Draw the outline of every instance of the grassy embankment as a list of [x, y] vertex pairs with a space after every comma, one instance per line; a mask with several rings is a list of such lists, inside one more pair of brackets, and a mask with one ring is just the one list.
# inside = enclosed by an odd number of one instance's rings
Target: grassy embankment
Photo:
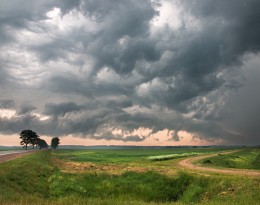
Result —
[[216, 156], [201, 160], [201, 161], [198, 162], [206, 166], [216, 167], [223, 168], [223, 167], [227, 168], [246, 169], [253, 169], [260, 170], [260, 149], [258, 148], [259, 149], [247, 148], [249, 149], [244, 149], [238, 152], [226, 155], [219, 154]]
[[[0, 204], [159, 204], [188, 204], [192, 203], [209, 204], [257, 204], [260, 200], [260, 193], [259, 189], [260, 179], [245, 177], [222, 175], [217, 174], [208, 176], [192, 173], [177, 171], [170, 172], [169, 170], [174, 169], [179, 170], [175, 164], [176, 159], [169, 159], [165, 161], [152, 161], [147, 158], [150, 156], [189, 153], [195, 152], [191, 149], [181, 150], [146, 150], [99, 150], [77, 151], [56, 151], [54, 152], [46, 151], [35, 153], [29, 156], [4, 163], [0, 165]], [[205, 149], [195, 151], [201, 153], [215, 151]], [[109, 168], [114, 170], [114, 172], [110, 172]], [[133, 166], [135, 171], [130, 171]], [[163, 172], [166, 168], [167, 172]]]

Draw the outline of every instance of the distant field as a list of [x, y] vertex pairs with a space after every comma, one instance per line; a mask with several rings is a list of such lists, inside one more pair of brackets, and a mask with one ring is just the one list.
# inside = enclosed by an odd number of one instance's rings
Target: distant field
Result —
[[[107, 204], [124, 204], [141, 205], [170, 204], [174, 205], [189, 204], [236, 204], [240, 205], [245, 204], [259, 204], [260, 199], [259, 178], [228, 175], [216, 174], [208, 174], [191, 171], [186, 171], [179, 167], [177, 162], [183, 158], [191, 155], [213, 153], [224, 150], [214, 149], [181, 149], [140, 149], [118, 150], [69, 150], [41, 151], [28, 156], [7, 162], [0, 165], [0, 204], [17, 204], [21, 205], [26, 204], [92, 204], [96, 205]], [[149, 158], [157, 156], [161, 158], [165, 157], [165, 160], [154, 161]], [[169, 159], [169, 156], [174, 156], [174, 158]]]
[[218, 156], [208, 158], [201, 161], [199, 162], [202, 164], [207, 166], [220, 167], [232, 168], [243, 169], [255, 169], [260, 170], [260, 148], [256, 149], [244, 149], [241, 151], [234, 153], [226, 155], [219, 154]]
[[[56, 162], [62, 170], [72, 173], [79, 172], [87, 172], [94, 173], [92, 172], [115, 174], [120, 174], [126, 171], [142, 172], [147, 171], [154, 171], [165, 174], [170, 175], [177, 173], [175, 169], [173, 169], [174, 164], [171, 159], [175, 159], [182, 158], [196, 154], [204, 154], [211, 153], [217, 151], [222, 151], [225, 149], [191, 148], [179, 148], [175, 149], [169, 148], [154, 149], [144, 148], [138, 149], [113, 149], [105, 150], [107, 149], [99, 150], [60, 150], [52, 154], [56, 157]], [[153, 160], [159, 158], [161, 160]]]
[[13, 150], [21, 150], [24, 148], [20, 147], [3, 147], [5, 146], [1, 147], [0, 145], [0, 151], [4, 151]]
[[115, 163], [142, 162], [146, 162], [150, 157], [154, 157], [166, 155], [170, 155], [174, 154], [179, 155], [190, 153], [198, 153], [200, 154], [226, 150], [223, 148], [214, 149], [212, 148], [164, 148], [158, 149], [140, 148], [138, 149], [108, 149], [86, 150], [59, 150], [55, 155], [60, 158], [74, 161], [78, 162], [82, 162], [105, 163]]

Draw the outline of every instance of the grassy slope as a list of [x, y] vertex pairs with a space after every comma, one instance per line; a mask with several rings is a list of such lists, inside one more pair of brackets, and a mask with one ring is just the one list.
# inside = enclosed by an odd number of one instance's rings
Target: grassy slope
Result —
[[[0, 169], [0, 204], [100, 204], [172, 204], [174, 200], [179, 204], [198, 202], [208, 204], [257, 204], [260, 199], [259, 185], [260, 179], [218, 175], [204, 176], [194, 174], [179, 172], [173, 176], [162, 175], [156, 172], [127, 172], [117, 175], [111, 175], [107, 173], [83, 173], [75, 174], [62, 172], [52, 164], [51, 156], [70, 157], [76, 155], [78, 151], [58, 151], [53, 153], [49, 152], [40, 152], [18, 159], [1, 164]], [[167, 153], [168, 151], [156, 151], [148, 150], [139, 152], [128, 150], [123, 152], [111, 151], [103, 154], [104, 161], [113, 161], [116, 159], [121, 163], [129, 162], [134, 159], [135, 163], [145, 161], [145, 164], [154, 163], [160, 166], [164, 166], [174, 163], [174, 160], [162, 162], [151, 162], [145, 160], [148, 155], [160, 155], [164, 152]], [[97, 151], [101, 156], [103, 151]], [[119, 157], [113, 157], [117, 152]], [[134, 156], [141, 156], [137, 160]]]
[[260, 150], [259, 148], [257, 149], [245, 149], [239, 152], [234, 153], [226, 155], [222, 155], [220, 154], [217, 156], [205, 159], [199, 162], [201, 163], [208, 166], [219, 167], [231, 168], [244, 169], [255, 169], [260, 170]]

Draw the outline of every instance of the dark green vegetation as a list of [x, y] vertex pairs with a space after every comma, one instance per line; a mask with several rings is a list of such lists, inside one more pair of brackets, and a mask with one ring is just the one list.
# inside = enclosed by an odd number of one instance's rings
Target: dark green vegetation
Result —
[[[111, 199], [116, 198], [130, 201], [132, 199], [149, 202], [163, 202], [176, 201], [186, 197], [191, 197], [187, 200], [197, 201], [200, 194], [208, 185], [207, 179], [197, 178], [184, 173], [180, 173], [175, 177], [169, 177], [153, 172], [137, 173], [139, 172], [126, 172], [121, 175], [96, 174], [77, 174], [79, 175], [72, 174], [60, 173], [51, 177], [49, 181], [50, 183], [50, 193], [53, 198], [63, 198], [67, 196], [75, 196], [87, 198]], [[189, 188], [196, 185], [198, 189], [192, 190], [193, 194]], [[187, 196], [191, 194], [195, 196]]]
[[20, 133], [20, 138], [21, 140], [20, 144], [23, 145], [24, 148], [27, 149], [27, 147], [30, 143], [33, 147], [33, 149], [36, 144], [37, 146], [37, 141], [39, 138], [38, 134], [35, 132], [31, 130], [24, 130]]
[[49, 193], [48, 177], [49, 177], [55, 172], [55, 168], [51, 164], [50, 157], [51, 157], [49, 152], [40, 152], [21, 158], [20, 158], [1, 164], [0, 171], [0, 201], [11, 201], [36, 200], [38, 197], [43, 198], [48, 197]]
[[256, 149], [244, 149], [241, 151], [234, 153], [226, 155], [219, 154], [218, 156], [208, 158], [201, 161], [199, 162], [201, 163], [208, 166], [221, 167], [231, 168], [246, 169], [255, 169], [260, 170], [260, 148]]
[[23, 130], [20, 134], [20, 140], [21, 138], [20, 144], [24, 146], [23, 147], [27, 150], [28, 145], [32, 145], [33, 148], [33, 150], [36, 145], [36, 149], [38, 145], [40, 149], [47, 148], [48, 148], [48, 146], [45, 140], [41, 139], [40, 138], [37, 133], [31, 130]]
[[39, 138], [38, 140], [37, 138], [37, 144], [39, 147], [39, 149], [47, 149], [48, 147], [48, 145], [45, 140]]
[[[176, 159], [164, 161], [155, 161], [147, 160], [148, 156], [152, 156], [172, 154], [182, 154], [185, 152], [197, 152], [193, 149], [160, 149], [156, 150], [146, 149], [141, 149], [137, 150], [67, 150], [41, 151], [28, 156], [4, 163], [0, 165], [0, 204], [189, 204], [193, 203], [206, 204], [257, 204], [260, 200], [260, 179], [256, 178], [234, 176], [215, 174], [206, 175], [193, 172], [183, 171], [178, 168]], [[211, 153], [215, 151], [214, 149], [196, 149], [200, 153]]]
[[51, 141], [51, 147], [54, 149], [58, 148], [58, 146], [60, 143], [60, 139], [57, 137], [53, 137]]

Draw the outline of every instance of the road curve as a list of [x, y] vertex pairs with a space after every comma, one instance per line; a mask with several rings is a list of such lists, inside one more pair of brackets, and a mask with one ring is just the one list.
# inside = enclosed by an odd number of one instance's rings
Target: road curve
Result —
[[[200, 160], [218, 155], [220, 153], [216, 153], [216, 154], [205, 155], [188, 158], [185, 159], [180, 161], [178, 164], [182, 167], [189, 169], [201, 171], [213, 172], [217, 173], [230, 174], [236, 175], [251, 176], [260, 176], [260, 171], [244, 169], [228, 169], [226, 168], [220, 169], [208, 167], [204, 167], [196, 164], [193, 164], [193, 162]], [[236, 151], [225, 152], [221, 152], [222, 155], [223, 154], [228, 154], [233, 153], [238, 151], [240, 150], [236, 150]]]
[[32, 152], [37, 151], [35, 150], [11, 150], [9, 151], [0, 151], [0, 163], [2, 163], [6, 161], [7, 161], [23, 156], [31, 153]]

